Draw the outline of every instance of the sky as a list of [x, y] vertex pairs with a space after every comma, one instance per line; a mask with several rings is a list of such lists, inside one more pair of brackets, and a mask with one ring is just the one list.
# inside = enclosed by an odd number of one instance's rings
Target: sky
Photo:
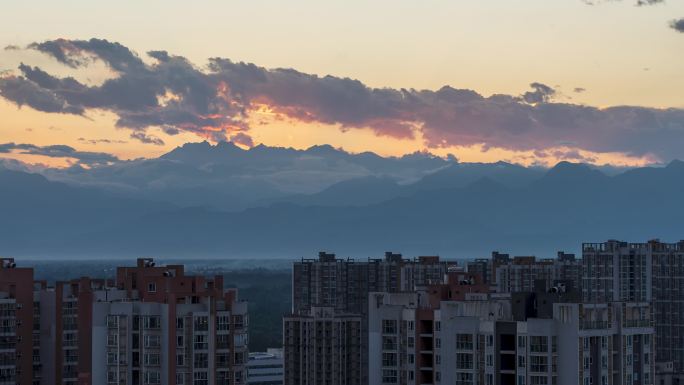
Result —
[[684, 83], [684, 1], [589, 0], [317, 1], [131, 1], [101, 2], [73, 1], [5, 2], [0, 23], [0, 157], [61, 167], [80, 162], [104, 162], [156, 156], [186, 142], [231, 140], [245, 147], [261, 144], [302, 148], [325, 143], [353, 152], [372, 151], [385, 156], [427, 151], [440, 155], [454, 154], [459, 160], [550, 165], [560, 160], [619, 165], [644, 165], [684, 158]]

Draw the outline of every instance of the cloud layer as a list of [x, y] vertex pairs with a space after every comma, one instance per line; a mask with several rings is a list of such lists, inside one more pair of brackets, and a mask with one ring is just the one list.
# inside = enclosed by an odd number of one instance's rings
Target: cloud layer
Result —
[[222, 58], [212, 58], [206, 67], [199, 68], [185, 58], [162, 51], [149, 51], [147, 62], [123, 45], [102, 40], [59, 40], [31, 44], [29, 48], [41, 51], [67, 66], [78, 69], [100, 59], [118, 75], [98, 86], [89, 86], [69, 77], [59, 78], [31, 65], [21, 64], [18, 73], [0, 76], [0, 95], [18, 105], [26, 105], [44, 112], [83, 115], [94, 109], [111, 111], [117, 115], [117, 127], [133, 129], [132, 139], [159, 145], [161, 140], [144, 133], [148, 127], [159, 127], [170, 136], [185, 130], [216, 141], [231, 139], [246, 145], [251, 145], [249, 118], [254, 111], [265, 108], [279, 116], [300, 121], [338, 125], [342, 129], [371, 129], [375, 134], [399, 138], [413, 138], [419, 135], [429, 147], [481, 145], [512, 150], [542, 150], [562, 146], [597, 152], [619, 152], [636, 156], [654, 155], [664, 161], [684, 156], [680, 142], [684, 134], [684, 110], [620, 106], [602, 109], [588, 106], [554, 102], [556, 90], [541, 83], [531, 83], [531, 90], [520, 95], [494, 95], [486, 97], [474, 91], [446, 86], [438, 90], [372, 88], [356, 80], [331, 76], [320, 77], [288, 69], [270, 69]]
[[41, 146], [30, 144], [5, 143], [0, 145], [0, 154], [16, 153], [21, 154], [45, 156], [55, 158], [66, 158], [75, 159], [80, 164], [92, 166], [108, 164], [119, 161], [118, 158], [108, 153], [79, 151], [67, 145], [57, 145]]

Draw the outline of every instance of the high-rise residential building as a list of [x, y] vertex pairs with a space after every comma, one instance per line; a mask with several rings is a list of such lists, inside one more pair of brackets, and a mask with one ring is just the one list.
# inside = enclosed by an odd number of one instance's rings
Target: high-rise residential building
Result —
[[[374, 293], [370, 295], [369, 334], [369, 384], [459, 384], [509, 385], [542, 384], [592, 384], [613, 385], [654, 384], [654, 343], [648, 304], [620, 302], [597, 304], [578, 303], [579, 293], [573, 293], [571, 286], [559, 285], [546, 290], [544, 281], [539, 282], [536, 292], [511, 294], [479, 293], [477, 289], [467, 290], [469, 279], [457, 282], [449, 281], [447, 290], [437, 290], [433, 287], [409, 293]], [[449, 297], [444, 294], [459, 288], [463, 295]]]
[[561, 259], [538, 259], [533, 256], [517, 256], [505, 263], [498, 264], [494, 269], [494, 273], [495, 291], [503, 293], [526, 292], [533, 291], [537, 282], [541, 280], [545, 282], [547, 288], [552, 286], [554, 281], [565, 280], [579, 282], [581, 271], [579, 261], [575, 261], [573, 255], [563, 254]]
[[467, 272], [481, 277], [481, 282], [491, 285], [493, 292], [506, 293], [533, 291], [538, 280], [543, 280], [549, 288], [554, 282], [562, 280], [567, 281], [579, 282], [582, 274], [582, 266], [581, 261], [577, 260], [573, 254], [558, 252], [557, 258], [551, 258], [539, 259], [533, 256], [516, 256], [511, 258], [509, 254], [504, 254], [494, 251], [490, 259], [477, 259], [467, 263]]
[[283, 348], [270, 348], [265, 352], [253, 352], [249, 353], [249, 359], [247, 364], [248, 376], [247, 385], [283, 385], [284, 379], [283, 352]]
[[119, 267], [115, 281], [85, 278], [59, 282], [49, 288], [45, 282], [34, 282], [32, 268], [17, 268], [12, 259], [0, 259], [0, 325], [0, 384], [65, 385], [115, 384], [138, 385], [170, 384], [175, 385], [236, 385], [246, 383], [248, 304], [238, 301], [236, 289], [223, 290], [223, 277], [208, 278], [185, 275], [183, 265], [156, 266], [152, 259], [139, 259], [136, 267]]
[[358, 314], [343, 314], [330, 307], [313, 307], [305, 313], [294, 316], [288, 316], [284, 317], [283, 346], [284, 350], [285, 384], [316, 385], [320, 384], [339, 385], [360, 385], [366, 382], [366, 372], [367, 368], [363, 361], [365, 356], [362, 351], [367, 346], [363, 342], [364, 337], [362, 333], [362, 317]]
[[40, 375], [40, 358], [35, 356], [34, 343], [34, 292], [33, 269], [17, 267], [13, 258], [0, 258], [0, 384], [13, 384], [28, 385], [33, 384], [33, 378]]
[[[338, 258], [333, 254], [321, 252], [318, 259], [304, 259], [294, 264], [292, 293], [293, 303], [292, 313], [284, 318], [284, 345], [285, 383], [289, 385], [302, 384], [316, 384], [320, 378], [329, 378], [336, 384], [367, 384], [367, 331], [368, 293], [377, 291], [392, 292], [411, 290], [418, 286], [441, 282], [444, 275], [456, 264], [440, 260], [437, 256], [406, 259], [399, 254], [387, 252], [384, 259], [355, 260]], [[349, 364], [354, 367], [355, 354], [359, 354], [359, 369], [340, 372], [317, 374], [313, 378], [304, 368], [314, 368], [309, 361], [313, 346], [332, 346], [334, 337], [337, 348], [343, 350]], [[346, 330], [343, 335], [326, 334], [319, 326], [336, 330]], [[336, 370], [338, 364], [319, 367], [323, 370]], [[320, 330], [321, 335], [312, 335], [310, 330]], [[359, 329], [359, 336], [354, 335], [356, 324]]]
[[245, 384], [247, 377], [247, 303], [238, 301], [236, 290], [224, 290], [222, 275], [209, 279], [199, 276], [186, 276], [182, 265], [156, 266], [151, 259], [139, 259], [137, 267], [121, 267], [117, 269], [116, 288], [100, 294], [93, 306], [93, 344], [102, 347], [93, 352], [93, 377], [96, 383], [120, 383], [125, 380], [132, 384], [219, 385]]
[[665, 243], [655, 240], [644, 243], [631, 243], [613, 240], [602, 243], [583, 243], [583, 299], [587, 302], [616, 301], [634, 301], [650, 303], [652, 307], [655, 330], [655, 340], [658, 383], [663, 385], [684, 383], [684, 240], [677, 243]]

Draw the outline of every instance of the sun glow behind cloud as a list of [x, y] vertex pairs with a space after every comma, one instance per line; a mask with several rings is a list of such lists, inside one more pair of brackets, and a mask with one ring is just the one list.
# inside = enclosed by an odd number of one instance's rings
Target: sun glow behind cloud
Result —
[[[599, 164], [640, 165], [667, 160], [679, 155], [681, 147], [673, 146], [672, 138], [684, 132], [684, 110], [650, 108], [634, 106], [598, 108], [577, 104], [558, 88], [535, 82], [523, 94], [485, 96], [471, 90], [444, 86], [435, 91], [398, 88], [373, 88], [353, 79], [330, 76], [323, 77], [287, 69], [271, 69], [214, 57], [206, 68], [196, 66], [185, 58], [162, 51], [149, 51], [145, 60], [121, 44], [100, 39], [82, 40], [59, 39], [30, 45], [30, 50], [10, 49], [11, 55], [24, 51], [32, 63], [0, 75], [0, 92], [4, 98], [0, 110], [7, 110], [6, 129], [0, 136], [5, 142], [59, 144], [82, 148], [96, 147], [125, 159], [140, 156], [154, 156], [175, 146], [199, 137], [213, 141], [231, 140], [246, 148], [261, 142], [268, 145], [302, 148], [317, 144], [330, 144], [354, 152], [373, 151], [383, 155], [400, 155], [417, 151], [428, 151], [443, 156], [454, 154], [463, 161], [508, 161], [528, 165], [550, 165], [562, 159]], [[93, 131], [105, 136], [106, 140], [93, 139]], [[64, 160], [46, 159], [64, 166]], [[38, 113], [34, 108], [51, 114]]]

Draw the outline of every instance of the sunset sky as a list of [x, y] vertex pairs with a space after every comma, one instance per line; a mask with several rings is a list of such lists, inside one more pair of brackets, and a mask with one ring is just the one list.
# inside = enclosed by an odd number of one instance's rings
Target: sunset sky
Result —
[[684, 26], [684, 1], [588, 0], [320, 1], [104, 1], [65, 1], [8, 2], [0, 15], [0, 157], [64, 167], [96, 154], [111, 154], [113, 160], [157, 156], [185, 142], [232, 140], [246, 148], [259, 144], [304, 148], [317, 144], [330, 144], [352, 152], [373, 151], [383, 155], [400, 155], [417, 151], [456, 155], [461, 161], [499, 161], [549, 165], [561, 160], [628, 165], [663, 163], [684, 156]]

